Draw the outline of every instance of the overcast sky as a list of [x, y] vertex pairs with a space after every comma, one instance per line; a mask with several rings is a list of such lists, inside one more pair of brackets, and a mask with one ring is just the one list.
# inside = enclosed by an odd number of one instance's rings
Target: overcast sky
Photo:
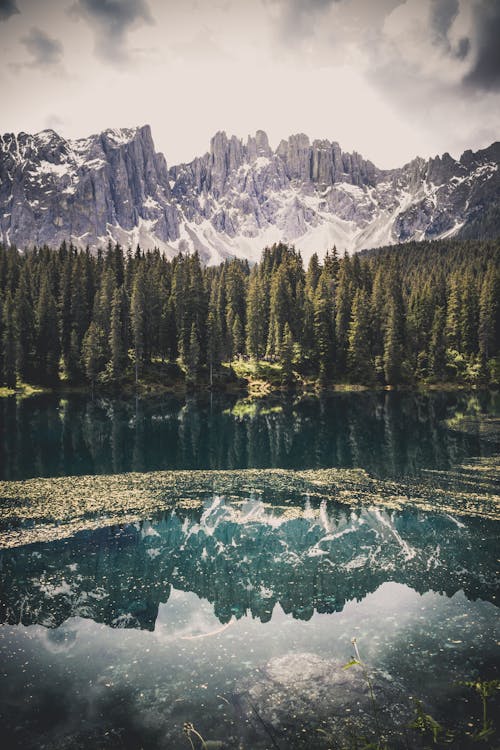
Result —
[[400, 165], [418, 154], [425, 157], [448, 151], [457, 156], [466, 148], [481, 148], [500, 138], [500, 0], [164, 0], [0, 0], [0, 89], [2, 93], [1, 132], [36, 132], [50, 126], [66, 137], [82, 137], [107, 128], [150, 123], [157, 149], [164, 153], [170, 165], [188, 160], [207, 151], [210, 138], [218, 129], [244, 138], [259, 128], [267, 132], [273, 147], [283, 138], [297, 132], [338, 141], [344, 150], [356, 150], [383, 168]]

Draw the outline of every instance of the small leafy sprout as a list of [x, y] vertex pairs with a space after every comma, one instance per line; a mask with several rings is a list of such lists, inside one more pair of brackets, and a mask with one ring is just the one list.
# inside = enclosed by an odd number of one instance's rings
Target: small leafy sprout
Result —
[[463, 681], [459, 683], [476, 691], [480, 697], [482, 704], [482, 726], [479, 732], [472, 735], [473, 739], [480, 741], [489, 739], [495, 732], [495, 728], [492, 720], [488, 716], [488, 699], [498, 690], [500, 690], [500, 680], [484, 681], [476, 680], [474, 681]]
[[361, 658], [357, 643], [357, 639], [354, 636], [351, 640], [351, 644], [353, 645], [355, 656], [350, 659], [343, 667], [344, 670], [357, 666], [361, 667], [365, 681], [368, 687], [373, 716], [376, 732], [378, 739], [376, 743], [371, 746], [365, 744], [366, 750], [372, 747], [378, 750], [382, 750], [387, 746], [383, 743], [382, 730], [379, 719], [379, 712], [375, 695], [373, 683], [369, 673], [368, 668]]
[[430, 735], [432, 739], [433, 744], [444, 743], [452, 743], [454, 739], [453, 734], [448, 731], [445, 731], [441, 725], [429, 714], [425, 712], [421, 701], [416, 701], [416, 716], [409, 726], [421, 733], [424, 737]]

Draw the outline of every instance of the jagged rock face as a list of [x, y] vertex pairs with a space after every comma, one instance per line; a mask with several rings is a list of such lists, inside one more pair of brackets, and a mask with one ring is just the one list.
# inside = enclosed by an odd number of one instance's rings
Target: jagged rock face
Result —
[[93, 248], [104, 245], [109, 237], [126, 245], [157, 246], [171, 256], [180, 250], [197, 250], [206, 262], [217, 262], [232, 255], [257, 260], [264, 245], [277, 241], [293, 242], [306, 259], [314, 252], [322, 254], [333, 245], [348, 252], [413, 239], [435, 239], [458, 234], [469, 237], [497, 234], [496, 216], [500, 216], [500, 143], [478, 152], [466, 151], [458, 161], [446, 154], [427, 161], [418, 158], [399, 169], [382, 171], [356, 153], [343, 153], [338, 143], [325, 140], [310, 141], [305, 134], [292, 135], [273, 151], [263, 130], [245, 142], [220, 131], [212, 138], [209, 152], [191, 162], [168, 168], [162, 154], [156, 154], [149, 126], [133, 129], [109, 130], [86, 139], [67, 141], [50, 129], [33, 136], [24, 134], [0, 136], [0, 224], [2, 241], [23, 247], [43, 243], [57, 245], [64, 239]]
[[95, 247], [106, 242], [109, 236], [127, 242], [140, 233], [143, 224], [163, 242], [175, 238], [178, 233], [177, 212], [171, 201], [167, 167], [164, 156], [155, 153], [150, 128], [146, 126], [138, 129], [114, 131], [110, 130], [87, 139], [67, 141], [50, 129], [33, 136], [22, 133], [18, 136], [11, 134], [0, 137], [0, 220], [3, 241], [16, 243], [20, 247], [45, 243], [55, 246], [65, 239], [71, 239], [79, 245]]

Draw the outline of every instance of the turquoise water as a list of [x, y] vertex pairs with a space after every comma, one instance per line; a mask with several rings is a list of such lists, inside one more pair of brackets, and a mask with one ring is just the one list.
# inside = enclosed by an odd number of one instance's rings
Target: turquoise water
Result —
[[[409, 502], [393, 508], [374, 492], [373, 505], [296, 490], [260, 493], [251, 488], [235, 493], [206, 492], [134, 521], [111, 526], [104, 512], [90, 528], [64, 533], [49, 541], [6, 547], [0, 551], [0, 710], [3, 748], [188, 748], [183, 722], [192, 722], [203, 737], [229, 748], [351, 748], [360, 736], [390, 736], [391, 747], [418, 747], [418, 736], [406, 727], [413, 715], [415, 698], [444, 724], [475, 731], [481, 702], [461, 681], [500, 678], [499, 565], [499, 521], [479, 515], [424, 510]], [[495, 423], [500, 404], [495, 394], [339, 394], [325, 399], [263, 401], [257, 406], [226, 398], [127, 402], [42, 398], [1, 403], [1, 479], [15, 482], [32, 477], [117, 474], [172, 469], [231, 469], [257, 468], [314, 469], [323, 467], [364, 469], [385, 491], [437, 477], [451, 487], [460, 464], [460, 490], [491, 498], [499, 491], [491, 471], [499, 446]], [[342, 669], [357, 646], [377, 696], [374, 714], [362, 668]], [[478, 746], [456, 738], [452, 747]], [[9, 526], [24, 521], [11, 516]]]

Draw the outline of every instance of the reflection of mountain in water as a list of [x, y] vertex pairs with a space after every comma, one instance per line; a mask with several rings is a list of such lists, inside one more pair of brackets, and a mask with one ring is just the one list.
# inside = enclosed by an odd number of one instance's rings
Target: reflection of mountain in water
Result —
[[478, 437], [446, 429], [445, 420], [472, 410], [494, 412], [499, 406], [491, 394], [366, 392], [353, 394], [339, 393], [321, 399], [311, 398], [296, 402], [291, 397], [271, 402], [236, 402], [236, 398], [219, 396], [182, 400], [171, 397], [146, 401], [92, 400], [74, 396], [63, 400], [48, 396], [18, 401], [13, 399], [0, 399], [0, 479], [22, 479], [27, 477], [84, 474], [102, 474], [163, 469], [199, 469], [360, 467], [377, 477], [413, 475], [421, 468], [445, 469], [471, 455], [480, 455], [486, 448]]
[[273, 508], [253, 499], [234, 505], [216, 497], [203, 510], [175, 511], [152, 521], [82, 533], [72, 539], [5, 550], [0, 556], [2, 597], [0, 615], [2, 622], [57, 626], [71, 616], [82, 616], [116, 627], [154, 629], [159, 603], [168, 601], [171, 587], [192, 592], [213, 603], [215, 614], [222, 623], [247, 614], [268, 622], [277, 603], [295, 618], [309, 619], [313, 613], [341, 611], [348, 600], [361, 600], [387, 580], [403, 583], [421, 593], [431, 590], [451, 595], [462, 589], [469, 599], [481, 598], [495, 603], [499, 583], [495, 565], [498, 524], [475, 518], [458, 520], [446, 515], [430, 515], [411, 510], [390, 513], [376, 508], [353, 511], [323, 502], [315, 508], [308, 501], [304, 508]]

